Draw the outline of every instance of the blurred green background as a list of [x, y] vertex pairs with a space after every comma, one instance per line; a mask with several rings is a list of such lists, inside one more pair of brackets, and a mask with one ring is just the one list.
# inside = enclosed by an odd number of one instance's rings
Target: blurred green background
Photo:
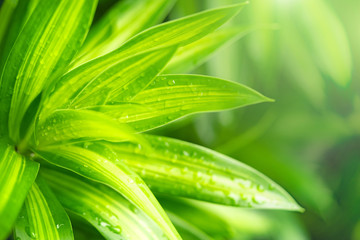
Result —
[[[343, 239], [360, 240], [360, 234], [360, 81], [360, 69], [356, 67], [360, 61], [360, 0], [251, 0], [241, 13], [225, 27], [248, 27], [247, 34], [230, 42], [214, 53], [207, 62], [198, 66], [192, 73], [211, 75], [245, 84], [276, 100], [274, 103], [268, 103], [220, 113], [209, 113], [188, 117], [151, 132], [156, 134], [169, 136], [206, 146], [237, 159], [259, 170], [280, 184], [307, 210], [303, 214], [280, 211], [251, 210], [222, 206], [194, 201], [185, 201], [159, 197], [184, 239]], [[170, 20], [208, 9], [240, 2], [233, 0], [179, 0], [165, 20]], [[101, 0], [95, 20], [114, 4], [115, 0]], [[76, 236], [81, 237], [84, 231], [88, 232], [90, 227], [75, 230]], [[99, 238], [94, 231], [94, 240]]]
[[[360, 0], [337, 1], [333, 0], [252, 0], [228, 26], [247, 26], [251, 31], [240, 39], [228, 44], [211, 56], [208, 62], [199, 66], [193, 73], [211, 75], [243, 83], [276, 100], [276, 103], [267, 103], [227, 112], [196, 115], [174, 123], [153, 133], [166, 135], [206, 146], [233, 157], [252, 166], [270, 177], [284, 187], [307, 210], [303, 214], [274, 211], [246, 210], [200, 205], [222, 220], [230, 233], [221, 234], [221, 229], [208, 235], [219, 239], [360, 239], [360, 95], [360, 69], [356, 67], [360, 60]], [[173, 19], [207, 9], [239, 2], [232, 0], [178, 0], [167, 20]], [[193, 224], [202, 229], [206, 229], [206, 223], [194, 219]], [[180, 216], [184, 212], [178, 204], [176, 210]], [[192, 211], [186, 219], [196, 218]]]

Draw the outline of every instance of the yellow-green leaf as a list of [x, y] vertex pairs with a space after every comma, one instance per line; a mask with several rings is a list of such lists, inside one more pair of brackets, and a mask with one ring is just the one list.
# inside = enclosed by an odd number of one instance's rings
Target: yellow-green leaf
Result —
[[120, 47], [124, 42], [137, 33], [157, 23], [163, 19], [170, 9], [175, 1], [173, 0], [126, 0], [124, 1], [120, 1], [110, 9], [108, 13], [97, 22], [91, 29], [76, 59], [73, 64], [75, 66], [97, 57], [104, 55]]
[[140, 177], [126, 165], [119, 161], [111, 150], [104, 146], [96, 143], [84, 143], [82, 147], [75, 145], [62, 145], [51, 147], [47, 147], [44, 151], [36, 151], [42, 158], [55, 165], [68, 169], [88, 178], [105, 184], [111, 187], [117, 191], [143, 211], [155, 222], [161, 227], [167, 237], [171, 239], [179, 239], [179, 236], [166, 214], [150, 190]]
[[297, 211], [303, 210], [285, 190], [264, 175], [252, 168], [238, 161], [216, 152], [203, 147], [169, 138], [145, 135], [151, 147], [152, 151], [147, 150], [131, 143], [105, 143], [112, 148], [117, 154], [122, 163], [128, 165], [140, 175], [151, 188], [155, 192], [162, 193], [179, 197], [185, 197], [217, 203], [252, 208], [283, 209]]
[[54, 191], [65, 208], [87, 220], [105, 237], [110, 240], [113, 239], [139, 239], [143, 240], [150, 239], [167, 239], [157, 224], [156, 224], [142, 211], [134, 205], [125, 199], [118, 193], [106, 186], [69, 173], [64, 171], [58, 171], [46, 168], [41, 171], [41, 175], [46, 179]]
[[216, 111], [241, 107], [262, 102], [270, 101], [272, 100], [251, 89], [241, 84], [207, 76], [191, 75], [160, 75], [146, 89], [138, 94], [131, 100], [132, 104], [99, 106], [96, 110], [111, 116], [122, 123], [126, 123], [138, 131], [144, 131], [161, 126], [184, 116], [195, 113], [202, 112]]
[[1, 103], [1, 124], [9, 124], [9, 135], [14, 142], [18, 143], [20, 139], [19, 130], [26, 110], [43, 89], [45, 85], [47, 85], [57, 77], [62, 74], [84, 40], [93, 16], [97, 1], [95, 0], [81, 0], [77, 1], [67, 0], [40, 0], [19, 34], [7, 59], [1, 79], [1, 87], [0, 91]]
[[38, 177], [36, 181], [32, 186], [27, 196], [22, 210], [19, 215], [15, 226], [14, 235], [16, 239], [29, 240], [35, 239], [58, 240], [68, 239], [69, 240], [74, 239], [72, 231], [72, 227], [69, 219], [64, 209], [50, 189], [44, 180]]
[[15, 151], [14, 147], [9, 145], [3, 141], [0, 141], [0, 207], [0, 239], [5, 239], [10, 232], [18, 214], [26, 197], [26, 195], [35, 179], [39, 168], [39, 164], [35, 162], [26, 159]]

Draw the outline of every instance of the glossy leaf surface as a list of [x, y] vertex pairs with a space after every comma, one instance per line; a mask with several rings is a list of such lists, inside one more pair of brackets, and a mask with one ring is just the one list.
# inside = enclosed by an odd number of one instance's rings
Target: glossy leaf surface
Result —
[[155, 192], [165, 193], [170, 195], [186, 197], [228, 205], [255, 208], [285, 209], [298, 211], [302, 210], [288, 193], [270, 179], [254, 169], [240, 162], [206, 148], [192, 144], [169, 138], [146, 135], [146, 138], [150, 144], [153, 151], [151, 152], [144, 150], [137, 145], [129, 143], [122, 143], [108, 144], [118, 154], [118, 158], [124, 163], [136, 171]]
[[32, 186], [25, 201], [23, 208], [17, 219], [14, 232], [15, 237], [23, 240], [40, 239], [56, 240], [69, 239], [69, 240], [74, 239], [72, 231], [72, 227], [69, 219], [64, 209], [43, 179], [38, 177], [36, 181]]
[[45, 101], [41, 117], [39, 118], [44, 119], [56, 108], [82, 108], [106, 104], [115, 104], [118, 102], [129, 100], [149, 84], [158, 73], [162, 70], [177, 48], [171, 47], [169, 48], [150, 51], [124, 59], [117, 64], [101, 72], [99, 71], [97, 75], [78, 75], [70, 73], [63, 77], [54, 88], [55, 92]]
[[11, 230], [28, 192], [32, 184], [35, 180], [39, 167], [38, 163], [29, 160], [15, 152], [14, 147], [8, 145], [4, 142], [0, 140], [0, 197], [0, 239], [5, 239]]
[[85, 37], [91, 22], [97, 1], [95, 0], [87, 1], [55, 0], [53, 1], [41, 0], [24, 26], [21, 32], [15, 42], [5, 65], [1, 80], [1, 116], [9, 116], [8, 120], [4, 119], [2, 123], [9, 124], [9, 134], [13, 141], [18, 142], [20, 125], [26, 110], [46, 85], [50, 83], [53, 79], [63, 72], [82, 43]]
[[77, 65], [110, 52], [118, 48], [127, 40], [134, 35], [142, 30], [155, 24], [162, 20], [164, 18], [175, 1], [173, 0], [128, 0], [124, 1], [121, 1], [111, 8], [107, 14], [98, 22], [92, 27], [81, 50], [78, 55], [74, 64]]
[[92, 140], [98, 140], [102, 139], [110, 141], [119, 141], [140, 139], [140, 136], [136, 136], [130, 128], [124, 124], [120, 124], [116, 121], [100, 113], [84, 110], [73, 110], [70, 109], [66, 110], [58, 110], [48, 117], [46, 121], [39, 126], [36, 132], [35, 141], [35, 147], [38, 149], [42, 149], [51, 146], [64, 144], [74, 142], [80, 142], [91, 139]]
[[90, 181], [84, 178], [76, 177], [66, 172], [61, 172], [50, 169], [46, 169], [40, 173], [49, 183], [54, 190], [62, 204], [69, 210], [85, 219], [93, 225], [102, 235], [108, 239], [164, 239], [165, 237], [159, 227], [145, 214], [139, 209], [113, 190], [101, 184]]
[[96, 143], [86, 143], [81, 147], [74, 145], [64, 145], [52, 147], [48, 147], [45, 151], [37, 152], [40, 156], [49, 162], [58, 166], [68, 169], [93, 180], [104, 183], [117, 191], [142, 210], [163, 229], [164, 233], [171, 239], [178, 239], [178, 234], [162, 208], [150, 190], [140, 177], [135, 173], [126, 165], [116, 159], [114, 154], [108, 149]]
[[144, 131], [161, 126], [179, 118], [193, 113], [215, 111], [235, 108], [272, 100], [251, 89], [243, 85], [236, 83], [206, 76], [190, 75], [161, 75], [154, 80], [146, 89], [138, 94], [132, 99], [133, 105], [116, 105], [100, 106], [97, 110], [102, 112], [115, 118], [120, 122], [128, 124], [137, 131]]
[[205, 62], [209, 56], [210, 56], [217, 50], [225, 45], [237, 40], [252, 30], [248, 27], [236, 28], [220, 29], [216, 31], [211, 33], [204, 37], [192, 43], [180, 48], [175, 55], [171, 60], [167, 66], [165, 72], [168, 73], [184, 73], [188, 72], [192, 70], [196, 67]]

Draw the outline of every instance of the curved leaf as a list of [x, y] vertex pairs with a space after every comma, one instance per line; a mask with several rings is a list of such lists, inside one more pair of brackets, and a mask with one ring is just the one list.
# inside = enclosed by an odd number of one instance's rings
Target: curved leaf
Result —
[[88, 178], [105, 184], [116, 190], [142, 210], [155, 222], [159, 225], [167, 236], [171, 239], [178, 239], [179, 236], [175, 229], [162, 208], [150, 190], [139, 176], [130, 169], [124, 164], [118, 161], [115, 157], [116, 155], [101, 145], [94, 143], [85, 143], [83, 147], [72, 145], [61, 145], [52, 147], [48, 147], [43, 151], [36, 151], [42, 158], [55, 165], [68, 169]]
[[108, 53], [120, 47], [124, 42], [137, 33], [157, 23], [163, 19], [175, 1], [173, 0], [127, 0], [125, 1], [121, 1], [111, 8], [107, 14], [98, 22], [92, 27], [75, 61], [75, 66], [94, 58]]
[[15, 237], [24, 240], [40, 239], [55, 240], [70, 239], [68, 240], [74, 239], [72, 231], [72, 227], [69, 219], [65, 211], [47, 185], [45, 181], [38, 177], [36, 181], [32, 186], [25, 201], [23, 208], [18, 217], [15, 227], [14, 233]]
[[102, 235], [108, 239], [161, 239], [165, 238], [160, 228], [145, 214], [139, 209], [113, 190], [101, 184], [90, 181], [84, 178], [76, 177], [68, 173], [57, 171], [50, 169], [43, 169], [41, 174], [49, 183], [63, 205], [69, 210], [85, 219], [93, 225]]
[[[182, 46], [197, 40], [211, 32], [223, 24], [238, 12], [242, 8], [244, 4], [238, 4], [227, 7], [220, 8], [200, 13], [173, 21], [165, 23], [149, 29], [137, 35], [116, 50], [110, 53], [86, 63], [74, 69], [67, 74], [55, 85], [49, 87], [49, 91], [46, 95], [50, 94], [55, 91], [60, 91], [60, 95], [64, 94], [64, 90], [57, 90], [64, 85], [66, 90], [71, 92], [65, 95], [65, 99], [61, 103], [66, 102], [72, 95], [81, 90], [82, 87], [101, 73], [115, 65], [134, 55], [151, 50], [167, 47]], [[70, 89], [76, 89], [73, 91]], [[51, 105], [47, 107], [52, 107]]]
[[63, 72], [81, 45], [89, 28], [96, 5], [97, 0], [82, 0], [78, 1], [66, 0], [56, 0], [50, 1], [44, 0], [40, 0], [35, 9], [21, 31], [13, 46], [6, 63], [4, 69], [1, 79], [1, 88], [0, 95], [2, 104], [1, 115], [6, 117], [9, 113], [9, 118], [1, 122], [5, 124], [9, 124], [9, 134], [13, 141], [18, 142], [20, 137], [19, 132], [21, 122], [26, 111], [29, 106], [42, 90], [46, 84], [48, 84], [57, 76]]
[[95, 140], [104, 139], [110, 141], [139, 140], [142, 136], [136, 135], [126, 124], [120, 124], [116, 121], [108, 117], [103, 114], [92, 111], [82, 110], [73, 110], [70, 109], [66, 110], [60, 110], [56, 111], [51, 115], [36, 129], [35, 144], [36, 149], [42, 149], [56, 145], [59, 145], [74, 142], [81, 142], [87, 140]]
[[144, 131], [158, 127], [184, 116], [195, 113], [201, 112], [216, 111], [240, 107], [262, 102], [270, 101], [272, 100], [245, 86], [240, 84], [211, 77], [194, 75], [161, 75], [154, 80], [146, 89], [135, 96], [132, 100], [135, 104], [116, 105], [100, 106], [97, 110], [111, 116], [121, 122], [128, 124], [137, 131]]
[[192, 70], [206, 61], [209, 56], [210, 56], [217, 50], [225, 45], [237, 40], [242, 37], [248, 33], [252, 30], [250, 27], [239, 27], [235, 28], [221, 29], [211, 33], [204, 37], [192, 43], [180, 48], [175, 55], [171, 60], [165, 69], [165, 73], [183, 73], [188, 72]]
[[45, 101], [43, 110], [40, 118], [45, 119], [50, 112], [57, 108], [82, 108], [101, 104], [105, 104], [113, 102], [119, 102], [131, 99], [138, 92], [145, 88], [164, 67], [175, 51], [177, 47], [169, 47], [150, 51], [127, 58], [101, 72], [99, 71], [96, 76], [75, 75], [71, 73], [66, 75], [56, 84], [53, 94]]
[[128, 143], [106, 143], [106, 145], [111, 147], [117, 154], [121, 162], [129, 166], [139, 174], [151, 188], [153, 191], [178, 196], [186, 197], [229, 205], [254, 208], [284, 209], [298, 211], [302, 210], [289, 194], [278, 185], [261, 173], [242, 163], [214, 151], [192, 144], [169, 138], [145, 135], [153, 151], [149, 151], [134, 144]]
[[39, 164], [35, 162], [27, 160], [22, 156], [15, 152], [14, 147], [7, 144], [0, 140], [0, 197], [0, 239], [5, 239], [11, 230], [13, 225], [25, 199], [27, 193], [35, 179], [39, 168]]

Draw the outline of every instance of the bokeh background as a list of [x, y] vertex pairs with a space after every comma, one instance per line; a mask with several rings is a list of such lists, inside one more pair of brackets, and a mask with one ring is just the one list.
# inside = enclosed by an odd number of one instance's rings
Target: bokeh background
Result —
[[[252, 0], [228, 26], [240, 26], [249, 27], [250, 31], [240, 39], [230, 43], [212, 55], [208, 62], [200, 66], [192, 72], [211, 75], [245, 84], [276, 100], [276, 102], [258, 105], [232, 111], [204, 114], [186, 118], [154, 132], [158, 134], [167, 135], [209, 147], [239, 160], [252, 166], [275, 180], [294, 196], [297, 201], [307, 210], [303, 213], [293, 213], [274, 211], [232, 209], [234, 208], [203, 207], [223, 219], [230, 233], [220, 233], [221, 229], [209, 234], [218, 239], [360, 239], [360, 84], [359, 80], [360, 72], [359, 64], [360, 60], [360, 0]], [[207, 9], [239, 2], [232, 0], [178, 0], [168, 19], [173, 19]], [[194, 221], [202, 229], [206, 229], [206, 223]]]

